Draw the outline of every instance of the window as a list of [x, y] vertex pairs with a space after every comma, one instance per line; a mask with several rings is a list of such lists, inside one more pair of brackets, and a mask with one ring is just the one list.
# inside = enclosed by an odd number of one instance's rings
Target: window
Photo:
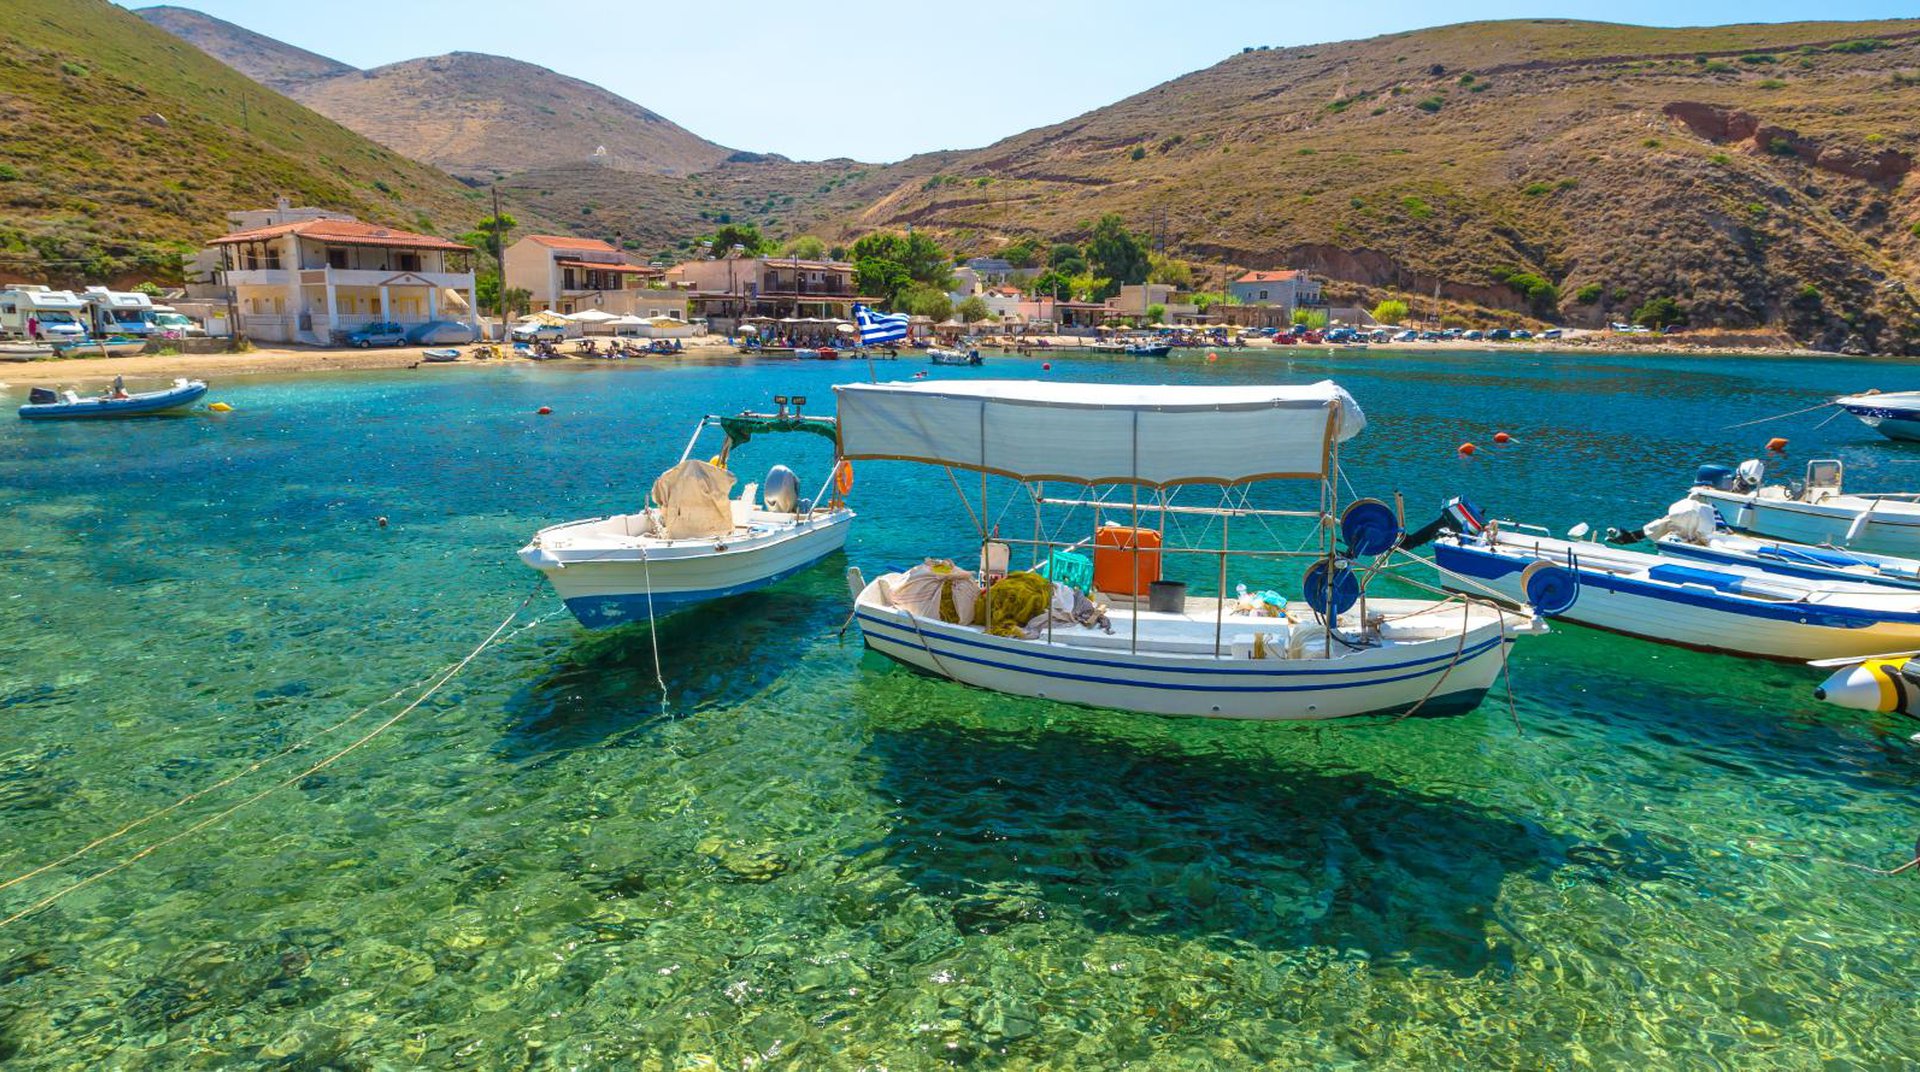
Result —
[[562, 280], [562, 289], [577, 289], [576, 284], [575, 271], [571, 268], [563, 269]]
[[398, 256], [399, 271], [416, 272], [421, 271], [421, 256], [416, 252], [401, 252]]
[[345, 249], [329, 247], [326, 251], [327, 268], [338, 270], [345, 270], [348, 266], [348, 254]]
[[1269, 299], [1269, 292], [1263, 288], [1262, 290], [1258, 291], [1258, 300], [1264, 301]]

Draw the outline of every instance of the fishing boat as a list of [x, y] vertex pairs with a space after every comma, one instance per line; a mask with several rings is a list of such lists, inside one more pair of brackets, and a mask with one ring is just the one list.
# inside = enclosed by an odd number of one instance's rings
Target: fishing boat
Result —
[[[1008, 694], [1162, 715], [1268, 720], [1316, 720], [1383, 712], [1445, 714], [1473, 709], [1493, 685], [1517, 636], [1545, 631], [1539, 618], [1476, 598], [1386, 599], [1368, 597], [1363, 572], [1333, 551], [1339, 446], [1366, 426], [1363, 412], [1338, 385], [1219, 387], [1009, 381], [931, 382], [836, 385], [842, 457], [902, 460], [981, 473], [980, 503], [967, 503], [980, 537], [980, 572], [937, 559], [871, 579], [849, 569], [849, 588], [867, 646], [901, 663], [959, 683]], [[1384, 504], [1365, 499], [1338, 516], [1351, 553], [1379, 561], [1395, 551], [1398, 525]], [[1225, 591], [1230, 567], [1261, 569], [1287, 558], [1307, 567], [1302, 599]], [[988, 473], [1020, 482], [1019, 501], [1034, 509], [1034, 539], [1003, 538], [986, 519], [1004, 516], [988, 500]], [[1320, 550], [1297, 550], [1294, 538], [1251, 548], [1232, 546], [1228, 529], [1271, 534], [1273, 524], [1305, 526]], [[1272, 481], [1307, 490], [1314, 506], [1290, 510], [1251, 505], [1248, 495]], [[1142, 519], [1205, 518], [1206, 534], [1172, 547]], [[1196, 563], [1192, 578], [1219, 587], [1216, 598], [1186, 598], [1184, 584], [1161, 575], [1166, 557]], [[1092, 519], [1082, 538], [1043, 526], [1043, 514]], [[1035, 569], [1002, 575], [1016, 544], [1033, 551]], [[1218, 505], [1174, 501], [1181, 490], [1208, 492], [1220, 495]], [[1048, 494], [1060, 484], [1086, 489], [1085, 496]]]
[[1734, 564], [1697, 565], [1591, 540], [1557, 539], [1543, 529], [1494, 521], [1438, 536], [1432, 543], [1434, 561], [1450, 586], [1490, 589], [1518, 602], [1526, 597], [1521, 583], [1528, 569], [1543, 561], [1567, 568], [1578, 578], [1579, 597], [1563, 617], [1570, 621], [1666, 643], [1736, 654], [1798, 660], [1853, 656], [1920, 646], [1920, 593], [1865, 582], [1790, 576]]
[[0, 361], [11, 361], [20, 362], [38, 360], [56, 356], [55, 348], [47, 344], [24, 342], [0, 342]]
[[1170, 343], [1141, 341], [1132, 341], [1125, 344], [1124, 352], [1130, 356], [1163, 358], [1169, 356], [1173, 347]]
[[60, 357], [88, 357], [93, 356], [116, 357], [133, 356], [143, 353], [147, 346], [147, 340], [143, 338], [119, 337], [85, 339], [53, 343], [54, 347]]
[[117, 379], [115, 389], [102, 395], [82, 396], [71, 390], [59, 392], [44, 388], [34, 388], [30, 391], [29, 402], [18, 409], [19, 418], [29, 420], [68, 420], [128, 418], [177, 412], [200, 400], [208, 392], [208, 385], [201, 380], [175, 379], [171, 387], [151, 392], [125, 393]]
[[[1712, 506], [1688, 497], [1669, 506], [1667, 513], [1636, 530], [1608, 529], [1605, 539], [1608, 544], [1629, 545], [1649, 539], [1658, 553], [1671, 558], [1743, 567], [1802, 578], [1865, 582], [1920, 591], [1920, 560], [1870, 553], [1829, 546], [1813, 546], [1743, 535], [1727, 529]], [[1578, 525], [1569, 534], [1576, 539], [1585, 535], [1588, 526]]]
[[951, 349], [936, 347], [928, 347], [927, 352], [931, 364], [951, 366], [981, 366], [985, 361], [976, 346], [970, 346], [964, 349]]
[[[798, 478], [784, 465], [772, 466], [763, 485], [749, 484], [730, 498], [736, 477], [727, 467], [733, 450], [759, 434], [804, 432], [835, 440], [835, 418], [799, 414], [804, 398], [780, 399], [778, 412], [703, 417], [677, 463], [654, 482], [646, 505], [639, 512], [570, 522], [543, 528], [518, 552], [522, 562], [542, 573], [578, 620], [592, 629], [653, 620], [699, 603], [758, 590], [810, 567], [844, 546], [854, 514], [842, 501], [852, 485], [852, 468], [838, 457], [817, 495], [801, 499]], [[719, 429], [725, 439], [712, 463], [695, 457], [695, 448], [709, 429]]]
[[1873, 553], [1920, 558], [1920, 493], [1856, 494], [1843, 491], [1843, 465], [1834, 458], [1808, 461], [1804, 480], [1791, 485], [1765, 484], [1766, 465], [1758, 459], [1750, 459], [1734, 470], [1715, 465], [1701, 466], [1688, 497], [1714, 507], [1728, 527], [1753, 534], [1808, 545], [1826, 545]]
[[1920, 392], [1870, 392], [1862, 394], [1845, 396], [1835, 399], [1834, 403], [1889, 439], [1904, 441], [1920, 441]]

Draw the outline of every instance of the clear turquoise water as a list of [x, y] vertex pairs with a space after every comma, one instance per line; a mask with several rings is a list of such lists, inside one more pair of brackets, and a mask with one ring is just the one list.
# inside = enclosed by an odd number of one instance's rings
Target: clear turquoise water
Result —
[[[1845, 867], [1901, 863], [1919, 830], [1914, 726], [1815, 704], [1813, 670], [1668, 649], [1570, 627], [1521, 648], [1513, 664], [1517, 727], [1500, 693], [1469, 717], [1346, 727], [1261, 726], [1157, 719], [997, 697], [905, 673], [843, 639], [844, 584], [829, 566], [753, 599], [686, 613], [658, 635], [669, 699], [663, 708], [645, 630], [592, 635], [555, 616], [492, 649], [417, 713], [339, 763], [0, 931], [0, 1062], [11, 1068], [983, 1068], [1518, 1067], [1899, 1068], [1920, 1058], [1914, 994], [1920, 883]], [[824, 411], [832, 379], [866, 377], [858, 364], [467, 369], [216, 384], [232, 415], [99, 426], [0, 427], [0, 882], [287, 746], [465, 654], [533, 588], [511, 553], [537, 525], [632, 506], [700, 414], [804, 392]], [[1359, 490], [1404, 494], [1417, 517], [1462, 491], [1497, 512], [1555, 524], [1641, 522], [1676, 496], [1698, 461], [1739, 461], [1773, 433], [1793, 436], [1795, 457], [1842, 456], [1859, 487], [1920, 487], [1920, 451], [1882, 442], [1851, 419], [1724, 432], [1721, 427], [1857, 388], [1913, 386], [1898, 365], [1548, 356], [1223, 355], [1221, 362], [992, 358], [986, 374], [1249, 382], [1337, 377], [1373, 420], [1346, 457]], [[862, 464], [850, 561], [872, 569], [967, 547], [967, 519], [938, 473]], [[353, 735], [342, 732], [59, 871], [0, 891], [3, 916], [294, 773]], [[1500, 428], [1519, 442], [1462, 461], [1453, 447]], [[798, 468], [817, 481], [824, 459], [807, 443]], [[558, 609], [542, 591], [520, 621]]]

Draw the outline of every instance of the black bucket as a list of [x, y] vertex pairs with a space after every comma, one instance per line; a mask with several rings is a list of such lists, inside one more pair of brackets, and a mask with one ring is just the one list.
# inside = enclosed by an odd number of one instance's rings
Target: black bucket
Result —
[[1187, 583], [1178, 581], [1157, 580], [1150, 583], [1148, 602], [1149, 610], [1156, 612], [1171, 613], [1183, 613], [1185, 608]]

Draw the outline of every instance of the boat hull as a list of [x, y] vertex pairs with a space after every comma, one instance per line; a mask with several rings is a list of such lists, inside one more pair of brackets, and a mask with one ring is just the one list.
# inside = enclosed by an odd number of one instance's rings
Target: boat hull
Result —
[[823, 519], [785, 538], [735, 550], [714, 551], [714, 541], [701, 541], [699, 547], [655, 549], [644, 559], [636, 553], [586, 558], [569, 562], [564, 556], [542, 555], [533, 545], [521, 552], [522, 560], [543, 574], [574, 616], [586, 627], [600, 629], [653, 620], [707, 601], [754, 592], [797, 574], [844, 547], [853, 514], [848, 512]]
[[1859, 522], [1860, 510], [1697, 487], [1690, 492], [1691, 497], [1714, 506], [1729, 527], [1754, 534], [1809, 545], [1828, 545], [1881, 554], [1920, 558], [1920, 513], [1907, 501], [1870, 513], [1864, 522]]
[[118, 419], [165, 414], [185, 408], [200, 400], [208, 391], [207, 384], [195, 381], [169, 390], [132, 395], [126, 399], [83, 399], [77, 402], [61, 402], [23, 405], [17, 413], [24, 420], [85, 420]]
[[1146, 655], [1005, 637], [914, 616], [882, 602], [871, 585], [859, 598], [856, 614], [868, 647], [905, 665], [967, 685], [1018, 696], [1159, 715], [1269, 721], [1308, 721], [1373, 714], [1400, 714], [1415, 708], [1420, 715], [1460, 714], [1476, 708], [1502, 672], [1504, 649], [1517, 636], [1514, 625], [1495, 618], [1459, 637], [1366, 650], [1335, 659], [1265, 660], [1224, 658], [1212, 655]]
[[[1664, 643], [1735, 654], [1798, 660], [1849, 657], [1920, 648], [1920, 620], [1881, 619], [1812, 604], [1767, 602], [1701, 587], [1661, 584], [1577, 566], [1581, 589], [1575, 604], [1558, 618]], [[1449, 573], [1464, 577], [1517, 601], [1524, 599], [1520, 578], [1525, 567], [1538, 558], [1516, 552], [1500, 553], [1443, 539], [1432, 544], [1435, 562]], [[1447, 578], [1449, 587], [1464, 588], [1456, 579]]]
[[1854, 396], [1838, 400], [1837, 404], [1865, 424], [1890, 439], [1920, 443], [1920, 396], [1913, 393], [1902, 393], [1897, 395], [1865, 396]]

